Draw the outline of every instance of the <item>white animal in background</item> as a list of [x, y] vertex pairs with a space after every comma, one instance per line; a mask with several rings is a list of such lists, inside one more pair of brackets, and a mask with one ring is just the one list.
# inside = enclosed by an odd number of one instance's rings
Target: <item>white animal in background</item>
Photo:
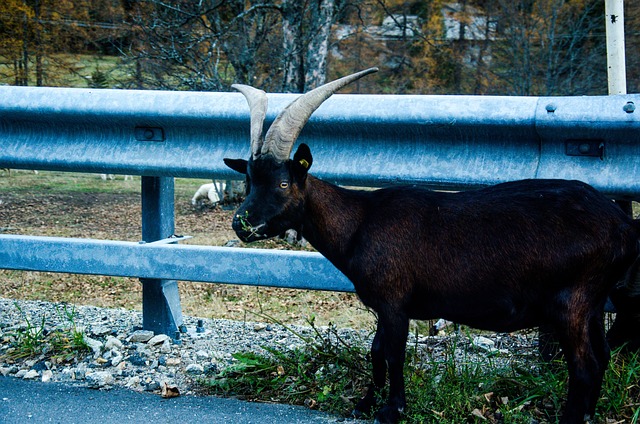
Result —
[[430, 330], [429, 334], [433, 336], [438, 334], [446, 328], [452, 325], [454, 325], [454, 323], [450, 321], [442, 319], [439, 319], [432, 327]]
[[[11, 169], [9, 168], [1, 168], [2, 171], [8, 173], [9, 176], [11, 176]], [[36, 175], [40, 174], [39, 173], [38, 170], [32, 170], [32, 172]]]
[[195, 193], [191, 201], [192, 205], [197, 206], [202, 206], [204, 200], [208, 199], [211, 203], [214, 206], [223, 201], [232, 202], [236, 202], [244, 197], [245, 191], [245, 184], [243, 181], [227, 180], [226, 182], [214, 180], [213, 183], [203, 184]]
[[[100, 173], [101, 179], [106, 181], [108, 178], [109, 180], [113, 180], [115, 179], [115, 175], [113, 174], [101, 174]], [[133, 180], [133, 176], [131, 175], [124, 175], [124, 181], [131, 180]]]
[[201, 185], [194, 195], [191, 201], [192, 205], [196, 206], [203, 203], [201, 202], [207, 198], [214, 206], [218, 204], [224, 197], [224, 192], [227, 185], [223, 182], [215, 182]]

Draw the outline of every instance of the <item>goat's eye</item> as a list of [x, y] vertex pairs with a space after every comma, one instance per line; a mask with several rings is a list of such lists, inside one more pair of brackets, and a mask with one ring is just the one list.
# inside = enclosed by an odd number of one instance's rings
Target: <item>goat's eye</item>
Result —
[[287, 189], [289, 186], [289, 182], [287, 181], [282, 181], [280, 184], [280, 188], [283, 189]]

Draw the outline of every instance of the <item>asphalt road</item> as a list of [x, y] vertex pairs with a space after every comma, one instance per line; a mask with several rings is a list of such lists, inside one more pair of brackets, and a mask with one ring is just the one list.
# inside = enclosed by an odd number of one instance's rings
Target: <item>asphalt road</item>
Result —
[[208, 423], [235, 424], [264, 423], [274, 424], [303, 423], [333, 423], [338, 422], [355, 423], [358, 421], [346, 420], [297, 406], [253, 403], [213, 397], [183, 396], [170, 399], [164, 399], [157, 395], [136, 392], [120, 388], [104, 391], [94, 390], [83, 387], [58, 383], [45, 383], [0, 376], [0, 424], [48, 423], [71, 424], [99, 424], [149, 423], [158, 424], [169, 423], [173, 424]]

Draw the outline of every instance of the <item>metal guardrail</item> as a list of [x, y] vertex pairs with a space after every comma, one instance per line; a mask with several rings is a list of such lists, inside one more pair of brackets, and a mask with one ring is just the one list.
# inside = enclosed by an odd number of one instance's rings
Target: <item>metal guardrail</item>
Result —
[[[326, 290], [353, 291], [352, 284], [318, 253], [176, 245], [170, 238], [174, 231], [173, 177], [230, 179], [238, 177], [221, 162], [224, 157], [249, 157], [249, 114], [245, 99], [237, 93], [213, 93], [0, 87], [0, 167], [75, 172], [110, 173], [142, 175], [142, 243], [0, 234], [0, 268], [138, 277], [143, 281], [143, 327], [171, 335], [182, 323], [176, 280], [262, 285]], [[334, 95], [316, 111], [299, 138], [312, 147], [314, 175], [337, 183], [372, 187], [400, 183], [421, 183], [437, 189], [468, 189], [517, 179], [530, 178], [581, 179], [616, 199], [640, 199], [640, 111], [635, 111], [640, 95], [577, 97], [432, 96], [397, 95]], [[297, 95], [271, 94], [266, 125]]]

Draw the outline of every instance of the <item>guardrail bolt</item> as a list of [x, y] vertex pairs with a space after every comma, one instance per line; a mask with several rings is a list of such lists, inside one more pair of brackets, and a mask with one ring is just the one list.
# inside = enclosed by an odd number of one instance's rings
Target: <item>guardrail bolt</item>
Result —
[[589, 153], [591, 151], [591, 147], [590, 144], [586, 143], [581, 143], [578, 148], [580, 153], [585, 155]]
[[155, 141], [160, 142], [164, 141], [164, 130], [160, 127], [135, 127], [134, 131], [134, 135], [137, 141]]
[[634, 102], [629, 101], [623, 106], [623, 110], [627, 113], [632, 113], [634, 112], [636, 108]]
[[556, 111], [557, 107], [554, 103], [548, 103], [545, 108], [547, 112], [552, 113]]

